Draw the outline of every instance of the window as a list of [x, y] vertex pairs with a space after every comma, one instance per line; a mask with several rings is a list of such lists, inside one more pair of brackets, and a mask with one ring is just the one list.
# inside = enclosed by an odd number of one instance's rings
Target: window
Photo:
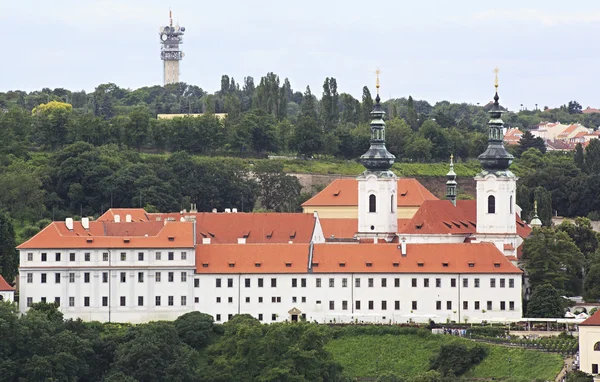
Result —
[[102, 275], [102, 281], [103, 283], [107, 283], [108, 281], [108, 272], [103, 272]]
[[391, 195], [390, 198], [391, 199], [390, 202], [390, 212], [394, 213], [394, 195]]
[[448, 310], [452, 310], [452, 301], [447, 301], [447, 305], [446, 309]]
[[120, 279], [121, 283], [125, 283], [126, 281], [126, 272], [121, 272], [120, 275]]
[[33, 261], [33, 253], [27, 253], [27, 261]]
[[168, 272], [168, 282], [174, 282], [174, 272]]
[[272, 321], [276, 321], [277, 317], [277, 314], [272, 314], [272, 319], [271, 317]]
[[174, 252], [168, 252], [168, 260], [172, 261], [173, 259], [174, 261]]
[[55, 261], [59, 262], [60, 260], [61, 262], [61, 253], [55, 253]]
[[109, 259], [109, 253], [103, 253], [103, 261], [108, 261]]
[[487, 310], [492, 310], [492, 301], [487, 301]]
[[261, 303], [263, 302], [263, 297], [258, 297], [258, 302]]
[[599, 371], [598, 365], [599, 364], [592, 364], [592, 374], [598, 374], [598, 369]]
[[295, 287], [293, 288], [297, 287], [297, 280], [298, 279], [294, 278], [292, 280], [292, 287]]
[[475, 310], [479, 310], [480, 308], [480, 303], [479, 301], [475, 301], [474, 304], [474, 306]]
[[360, 310], [361, 308], [361, 302], [359, 301], [355, 301], [355, 310]]
[[221, 280], [222, 279], [218, 278], [216, 280], [216, 287], [219, 288], [221, 287]]
[[155, 296], [155, 306], [160, 306], [161, 304], [161, 296]]
[[41, 260], [42, 262], [46, 262], [47, 260], [47, 254], [45, 253], [41, 253]]
[[500, 283], [500, 288], [504, 288], [505, 286], [505, 279], [503, 278], [501, 278], [499, 279]]
[[173, 306], [174, 304], [174, 297], [172, 296], [168, 296], [168, 304], [169, 306]]
[[381, 287], [387, 287], [387, 280], [386, 278], [382, 278], [381, 281]]
[[509, 310], [514, 311], [515, 309], [515, 305], [514, 301], [510, 301], [509, 304]]
[[181, 252], [181, 260], [187, 260], [187, 252]]
[[302, 297], [301, 300], [302, 303], [306, 303], [306, 297]]
[[55, 297], [54, 303], [55, 302], [59, 307], [60, 305], [60, 297]]
[[387, 310], [387, 301], [381, 301], [381, 310]]
[[[31, 307], [31, 306], [33, 302], [33, 301], [32, 297], [27, 297], [27, 307]], [[75, 305], [74, 304], [74, 300], [73, 303], [73, 305], [69, 305], [71, 306]]]
[[329, 287], [333, 287], [335, 286], [335, 282], [334, 278], [329, 278]]
[[395, 301], [395, 308], [393, 309], [397, 310], [400, 310], [400, 301]]
[[120, 256], [121, 261], [126, 261], [127, 256], [126, 252], [122, 252], [121, 251]]
[[161, 259], [161, 252], [156, 252], [155, 255], [155, 260], [160, 261]]
[[104, 307], [108, 306], [108, 298], [107, 296], [103, 296], [102, 299], [102, 306]]
[[87, 262], [91, 261], [91, 253], [84, 253], [84, 260]]
[[143, 301], [143, 296], [138, 296], [138, 306], [143, 306], [144, 302]]
[[417, 301], [412, 301], [412, 310], [417, 310]]
[[492, 195], [491, 194], [488, 198], [488, 213], [492, 214], [495, 213], [495, 197]]
[[138, 255], [138, 261], [144, 261], [144, 254], [143, 252], [139, 252]]
[[245, 300], [246, 303], [250, 303], [250, 297], [246, 297]]
[[199, 297], [194, 297], [194, 301], [195, 303], [199, 303]]
[[355, 281], [355, 287], [359, 288], [360, 286], [360, 278], [356, 278]]
[[316, 281], [316, 287], [319, 288], [321, 287], [321, 278], [317, 278]]
[[[180, 279], [181, 277], [181, 282], [187, 282], [187, 272], [181, 272]], [[233, 283], [233, 280], [232, 279], [228, 279], [232, 281], [230, 282]]]
[[216, 303], [220, 303], [221, 301], [221, 297], [216, 297]]
[[475, 288], [479, 288], [480, 284], [480, 280], [479, 278], [475, 278], [474, 281], [474, 286]]
[[27, 283], [33, 283], [33, 273], [27, 273]]
[[187, 304], [187, 296], [181, 296], [181, 306], [186, 306]]
[[90, 274], [89, 272], [85, 272], [84, 275], [84, 283], [89, 283], [90, 281]]
[[306, 278], [302, 278], [301, 281], [301, 287], [304, 288], [305, 288], [307, 284], [306, 282]]
[[155, 282], [161, 282], [161, 272], [155, 272]]
[[138, 281], [139, 283], [143, 283], [144, 281], [144, 273], [142, 272], [138, 272]]
[[456, 287], [456, 278], [451, 278], [451, 287]]
[[228, 297], [228, 303], [233, 303], [233, 298], [232, 297]]
[[276, 288], [277, 286], [277, 279], [275, 278], [271, 278], [271, 286], [272, 288]]
[[71, 261], [75, 261], [75, 253], [70, 253], [69, 256], [69, 260]]
[[400, 278], [395, 278], [394, 281], [394, 287], [396, 287], [396, 288], [400, 287]]
[[441, 301], [436, 301], [436, 310], [441, 310]]
[[199, 288], [200, 281], [201, 280], [197, 278], [195, 279], [194, 280], [194, 288]]
[[491, 288], [495, 288], [496, 286], [496, 282], [495, 278], [491, 278], [490, 281], [490, 286]]
[[424, 281], [424, 287], [427, 287], [425, 288], [429, 287], [429, 278], [425, 278]]
[[329, 301], [329, 310], [333, 310], [335, 309], [335, 305], [334, 301]]
[[463, 301], [463, 310], [468, 310], [468, 301]]
[[466, 287], [464, 288], [468, 287], [468, 280], [467, 278], [463, 278], [463, 287]]
[[347, 287], [347, 278], [343, 278], [342, 281], [342, 287]]
[[60, 273], [55, 273], [55, 283], [58, 283], [56, 284], [60, 283], [61, 275]]
[[375, 213], [376, 211], [376, 197], [374, 194], [370, 194], [372, 195], [369, 195], [369, 212], [371, 213]]
[[412, 278], [411, 283], [412, 287], [417, 287], [417, 280], [416, 278]]
[[[75, 303], [75, 298], [73, 297], [69, 297], [69, 307], [74, 307]], [[28, 307], [29, 305], [29, 297], [28, 299]]]
[[263, 287], [263, 278], [259, 278], [258, 281], [258, 287]]
[[368, 308], [369, 310], [373, 310], [374, 308], [374, 302], [372, 301], [368, 301]]
[[41, 275], [41, 283], [46, 283], [46, 275], [47, 274], [43, 273]]
[[342, 301], [342, 310], [346, 310], [348, 309], [348, 305], [347, 301]]
[[126, 298], [125, 296], [121, 296], [120, 299], [120, 306], [126, 306]]
[[510, 214], [513, 214], [513, 197], [511, 194], [509, 201], [510, 205], [509, 208]]
[[501, 301], [500, 304], [500, 310], [504, 311], [505, 309], [506, 311], [506, 306], [505, 301]]
[[441, 278], [436, 278], [436, 288], [441, 288]]
[[[247, 288], [251, 287], [251, 279], [249, 278], [245, 278], [245, 287]], [[200, 281], [197, 279], [196, 279], [196, 280]]]
[[593, 350], [596, 351], [600, 351], [600, 340], [598, 343], [597, 341], [594, 345]]
[[374, 280], [373, 278], [369, 278], [368, 281], [368, 287], [373, 287], [374, 285]]
[[509, 280], [509, 288], [514, 288], [514, 280], [515, 279], [511, 278]]
[[261, 321], [263, 320], [263, 314], [258, 314], [258, 320]]
[[46, 303], [46, 297], [41, 297], [40, 301], [44, 303]]
[[216, 321], [220, 322], [221, 320], [221, 315], [220, 314], [216, 314]]

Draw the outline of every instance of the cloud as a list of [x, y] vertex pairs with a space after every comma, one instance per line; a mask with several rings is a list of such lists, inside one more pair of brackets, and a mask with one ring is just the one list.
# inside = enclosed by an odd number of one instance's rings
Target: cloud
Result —
[[573, 11], [551, 11], [540, 9], [522, 8], [516, 9], [507, 9], [503, 10], [497, 9], [493, 9], [477, 12], [472, 15], [472, 20], [478, 21], [513, 22], [539, 23], [547, 26], [553, 26], [584, 23], [595, 23], [600, 22], [600, 11], [587, 11], [583, 10]]

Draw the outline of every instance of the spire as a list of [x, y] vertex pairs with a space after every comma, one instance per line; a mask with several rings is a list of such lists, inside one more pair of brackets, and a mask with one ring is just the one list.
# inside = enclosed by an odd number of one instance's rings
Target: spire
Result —
[[371, 118], [370, 128], [371, 132], [370, 147], [368, 151], [360, 157], [360, 163], [366, 168], [367, 172], [377, 172], [386, 173], [390, 169], [394, 162], [395, 156], [388, 152], [385, 146], [385, 124], [384, 120], [385, 114], [381, 106], [380, 101], [379, 89], [380, 85], [379, 78], [381, 72], [378, 68], [375, 73], [376, 75], [376, 84], [377, 94], [374, 107], [370, 114]]
[[446, 189], [446, 198], [451, 201], [454, 206], [456, 206], [456, 198], [457, 194], [456, 193], [457, 189], [456, 174], [454, 171], [453, 154], [450, 157], [450, 169], [446, 176], [447, 176]]
[[535, 200], [534, 203], [534, 216], [530, 223], [530, 226], [536, 228], [538, 228], [542, 226], [542, 223], [538, 216], [537, 207], [537, 200]]
[[503, 111], [499, 104], [498, 87], [498, 78], [499, 68], [494, 68], [495, 80], [494, 84], [496, 92], [494, 98], [494, 103], [489, 112], [491, 118], [488, 124], [489, 130], [488, 146], [485, 152], [481, 154], [478, 158], [485, 172], [486, 171], [507, 171], [514, 158], [511, 154], [506, 151], [503, 140], [503, 122], [501, 118]]

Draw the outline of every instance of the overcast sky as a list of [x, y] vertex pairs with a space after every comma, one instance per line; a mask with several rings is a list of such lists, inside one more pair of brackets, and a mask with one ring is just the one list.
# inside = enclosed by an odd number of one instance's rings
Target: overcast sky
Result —
[[360, 97], [362, 86], [367, 85], [374, 91], [374, 71], [378, 66], [382, 71], [382, 99], [411, 96], [434, 103], [441, 100], [457, 102], [485, 103], [493, 97], [493, 67], [500, 67], [500, 102], [515, 111], [523, 103], [529, 108], [560, 105], [574, 99], [585, 106], [600, 107], [600, 0], [563, 1], [511, 0], [410, 1], [394, 0], [367, 1], [345, 0], [231, 0], [209, 1], [185, 0], [52, 0], [0, 0], [0, 25], [5, 29], [0, 64], [0, 91], [19, 89], [30, 91], [45, 87], [92, 91], [100, 83], [112, 82], [122, 87], [132, 88], [163, 83], [158, 28], [168, 22], [169, 6], [179, 24], [186, 27], [183, 48], [185, 57], [181, 64], [181, 81], [197, 85], [209, 92], [219, 90], [221, 74], [228, 74], [240, 82], [250, 74], [258, 84], [261, 76], [272, 70], [282, 78], [288, 77], [294, 89], [304, 91], [307, 84], [319, 97], [325, 77], [336, 77], [339, 91]]

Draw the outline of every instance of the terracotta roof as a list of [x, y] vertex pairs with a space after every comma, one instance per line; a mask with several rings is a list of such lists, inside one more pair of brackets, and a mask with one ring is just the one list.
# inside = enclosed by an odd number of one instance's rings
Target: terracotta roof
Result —
[[[320, 220], [324, 235], [325, 238], [331, 238], [332, 234], [336, 238], [351, 238], [357, 233], [358, 229], [358, 219], [346, 218], [321, 218]], [[406, 225], [411, 219], [398, 219], [398, 229], [400, 229]]]
[[2, 275], [0, 275], [0, 291], [4, 291], [2, 292], [9, 291], [13, 291], [16, 289], [13, 287], [4, 279]]
[[[170, 222], [166, 223], [160, 222], [132, 223], [117, 223], [93, 221], [89, 223], [89, 230], [85, 230], [80, 222], [74, 222], [73, 231], [68, 230], [64, 222], [53, 222], [33, 237], [16, 248], [20, 249], [45, 249], [108, 248], [193, 248], [193, 224], [188, 222]], [[142, 235], [145, 231], [149, 236]]]
[[583, 137], [587, 135], [591, 135], [589, 133], [585, 131], [580, 131], [582, 132], [578, 132], [573, 138], [579, 138]]
[[574, 124], [569, 126], [559, 134], [558, 135], [559, 138], [563, 138], [566, 137], [577, 129], [580, 125]]
[[457, 203], [456, 208], [449, 200], [428, 200], [423, 203], [409, 222], [401, 229], [399, 227], [399, 234], [468, 234], [476, 232], [476, 216], [471, 216], [469, 209], [461, 208], [464, 203]]
[[582, 113], [586, 114], [595, 113], [600, 113], [600, 109], [593, 108], [589, 107], [585, 108], [587, 109], [582, 110]]
[[[301, 205], [304, 207], [317, 206], [358, 206], [358, 181], [355, 179], [336, 179], [320, 192]], [[397, 188], [398, 196], [397, 207], [419, 206], [426, 200], [438, 200], [434, 195], [415, 179], [411, 178], [403, 178], [398, 179]]]
[[505, 251], [508, 250], [515, 250], [514, 246], [511, 244], [505, 244], [504, 243], [503, 248]]
[[518, 144], [523, 134], [524, 133], [517, 128], [509, 128], [504, 136], [504, 139], [505, 143], [510, 144]]
[[318, 244], [314, 246], [313, 265], [314, 273], [516, 273], [522, 273], [496, 247], [493, 243], [423, 244], [407, 244], [407, 256], [403, 258], [397, 244], [379, 243], [381, 244]]
[[600, 326], [600, 310], [598, 310], [591, 316], [581, 323], [578, 325], [583, 326]]
[[197, 245], [196, 250], [196, 272], [206, 274], [266, 273], [306, 273], [308, 268], [309, 244], [210, 244], [208, 245]]
[[315, 219], [312, 214], [300, 213], [180, 213], [170, 213], [168, 214], [149, 214], [150, 219], [155, 220], [157, 216], [162, 220], [169, 218], [179, 221], [181, 217], [195, 217], [196, 223], [197, 242], [201, 243], [203, 238], [211, 238], [211, 244], [237, 244], [239, 238], [245, 238], [247, 243], [287, 243], [291, 241], [295, 243], [309, 243], [314, 232]]
[[132, 221], [136, 222], [140, 222], [149, 221], [148, 215], [144, 209], [140, 208], [112, 208], [107, 210], [104, 214], [97, 219], [97, 221], [109, 221], [114, 222], [115, 215], [119, 215], [121, 223], [126, 221], [126, 215], [131, 215]]

